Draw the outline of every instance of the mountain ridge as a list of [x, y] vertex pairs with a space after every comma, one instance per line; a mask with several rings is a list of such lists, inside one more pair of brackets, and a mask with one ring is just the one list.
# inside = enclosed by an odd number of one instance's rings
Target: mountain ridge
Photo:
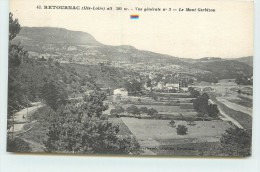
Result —
[[235, 59], [225, 59], [218, 57], [206, 57], [199, 59], [193, 59], [181, 58], [145, 50], [140, 50], [130, 45], [118, 45], [120, 46], [105, 45], [96, 40], [91, 34], [80, 31], [72, 31], [63, 28], [47, 27], [23, 27], [21, 31], [17, 36], [14, 41], [19, 41], [28, 51], [33, 52], [39, 57], [46, 56], [54, 57], [61, 61], [90, 64], [94, 63], [98, 63], [97, 60], [101, 61], [111, 61], [128, 64], [135, 64], [140, 63], [154, 65], [152, 64], [157, 64], [157, 69], [160, 70], [160, 65], [176, 65], [181, 66], [184, 70], [193, 68], [194, 69], [203, 70], [207, 73], [210, 72], [219, 79], [231, 77], [233, 78], [237, 75], [242, 73], [250, 76], [253, 72], [253, 68], [245, 63]]

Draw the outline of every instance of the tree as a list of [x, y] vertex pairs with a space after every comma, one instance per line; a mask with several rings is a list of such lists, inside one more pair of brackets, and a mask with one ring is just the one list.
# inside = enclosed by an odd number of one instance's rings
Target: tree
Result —
[[123, 113], [125, 111], [124, 108], [120, 106], [116, 106], [115, 108], [118, 113]]
[[74, 153], [85, 153], [108, 154], [138, 154], [140, 147], [137, 141], [133, 137], [127, 136], [118, 136], [119, 126], [113, 125], [109, 122], [107, 118], [102, 115], [102, 112], [107, 108], [103, 105], [103, 101], [105, 98], [103, 93], [93, 92], [92, 94], [83, 99], [83, 101], [80, 106], [81, 107], [76, 107], [75, 104], [68, 104], [65, 106], [60, 106], [57, 111], [56, 118], [52, 120], [51, 125], [47, 134], [48, 138], [44, 144], [47, 149], [47, 152]]
[[60, 88], [60, 89], [52, 82], [46, 82], [44, 86], [42, 87], [41, 96], [45, 101], [45, 103], [49, 105], [53, 110], [57, 110], [59, 106], [64, 104], [66, 103], [67, 95], [64, 90]]
[[20, 44], [16, 45], [11, 43], [11, 39], [12, 41], [20, 31], [21, 29], [18, 19], [13, 19], [13, 15], [10, 11], [9, 16], [9, 70], [11, 67], [11, 69], [20, 65], [22, 57], [26, 55], [27, 52], [23, 51], [23, 49]]
[[187, 116], [186, 121], [188, 124], [189, 125], [195, 125], [193, 117], [188, 117]]
[[106, 98], [106, 94], [102, 92], [94, 91], [88, 96], [83, 97], [84, 103], [81, 108], [84, 110], [87, 117], [95, 117], [99, 118], [102, 114], [102, 112], [108, 109], [108, 106], [103, 104], [103, 102]]
[[140, 113], [140, 112], [137, 106], [133, 105], [132, 105], [126, 108], [126, 110], [127, 112], [132, 114], [135, 115], [139, 115]]
[[118, 117], [119, 113], [115, 110], [117, 109], [111, 109], [110, 112], [111, 115], [114, 116]]
[[124, 86], [129, 92], [134, 93], [140, 92], [142, 88], [142, 83], [136, 80], [137, 79], [132, 79], [132, 80], [125, 82]]
[[187, 134], [188, 128], [186, 126], [182, 125], [178, 125], [177, 130], [177, 134], [180, 135], [186, 135]]
[[200, 111], [197, 115], [197, 116], [200, 120], [201, 118], [202, 120], [203, 121], [209, 117], [208, 114], [200, 113]]
[[204, 94], [196, 98], [193, 102], [193, 106], [196, 111], [202, 113], [206, 114], [208, 113], [207, 109], [208, 111], [208, 100], [209, 98], [205, 92]]
[[156, 117], [158, 115], [158, 111], [152, 108], [149, 108], [147, 114], [148, 112], [148, 115], [152, 117]]
[[217, 117], [218, 119], [219, 110], [216, 104], [211, 104], [209, 105], [208, 106], [208, 115], [211, 117], [216, 119]]
[[178, 115], [179, 119], [183, 120], [184, 118], [183, 114], [181, 113]]
[[235, 84], [236, 83], [239, 85], [252, 85], [253, 83], [250, 76], [246, 76], [245, 74], [241, 75], [241, 74], [237, 76], [235, 80]]
[[[13, 19], [13, 14], [9, 12], [9, 52], [8, 56], [9, 60], [8, 73], [8, 119], [12, 118], [15, 113], [20, 109], [21, 109], [23, 104], [25, 104], [26, 101], [23, 95], [23, 91], [22, 88], [21, 83], [17, 81], [17, 76], [19, 75], [18, 68], [20, 65], [22, 61], [22, 59], [28, 55], [26, 51], [24, 51], [20, 44], [16, 45], [11, 43], [10, 41], [16, 37], [16, 36], [19, 32], [21, 28], [18, 19]], [[8, 124], [7, 128], [8, 128], [12, 127]]]
[[224, 134], [222, 134], [222, 136], [220, 140], [221, 141], [221, 145], [223, 149], [223, 152], [229, 156], [250, 156], [251, 154], [251, 143], [252, 135], [251, 131], [249, 131], [236, 127], [234, 128], [228, 128]]
[[189, 93], [190, 91], [191, 97], [195, 98], [199, 96], [200, 95], [199, 91], [195, 90], [193, 87], [189, 87], [188, 89]]
[[152, 81], [149, 77], [146, 82], [146, 86], [149, 87], [153, 86], [152, 85]]
[[171, 127], [177, 127], [175, 125], [175, 121], [173, 120], [172, 119], [169, 123]]
[[209, 97], [207, 93], [205, 93], [195, 99], [193, 102], [193, 106], [194, 108], [203, 119], [203, 120], [205, 119], [204, 116], [206, 117], [208, 116], [213, 118], [216, 119], [218, 118], [219, 110], [216, 104], [210, 104], [208, 103]]
[[138, 110], [142, 113], [148, 113], [148, 108], [146, 107], [142, 107]]
[[9, 41], [13, 40], [20, 31], [21, 29], [21, 27], [19, 23], [18, 19], [13, 19], [13, 15], [10, 11], [9, 16]]
[[118, 116], [120, 114], [124, 112], [124, 108], [123, 108], [120, 106], [116, 106], [115, 108], [110, 111], [110, 114], [114, 116]]
[[195, 81], [191, 78], [192, 79], [188, 79], [188, 85], [191, 84], [195, 83], [193, 82]]

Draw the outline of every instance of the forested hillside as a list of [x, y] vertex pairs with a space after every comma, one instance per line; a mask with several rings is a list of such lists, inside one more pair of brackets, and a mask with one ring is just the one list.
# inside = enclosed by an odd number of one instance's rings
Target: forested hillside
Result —
[[140, 75], [138, 73], [130, 71], [125, 70], [121, 68], [117, 68], [110, 66], [103, 66], [99, 65], [95, 66], [88, 65], [76, 64], [70, 63], [72, 64], [61, 64], [65, 67], [72, 68], [76, 69], [75, 70], [83, 79], [86, 78], [86, 81], [89, 78], [95, 82], [99, 88], [109, 88], [114, 89], [119, 87], [123, 87], [126, 81], [130, 79], [140, 79]]
[[212, 74], [220, 79], [225, 79], [236, 78], [237, 76], [243, 74], [241, 75], [252, 76], [253, 74], [253, 69], [252, 67], [248, 65], [237, 61], [231, 60], [219, 60], [215, 61], [203, 62], [198, 62], [192, 65], [195, 67], [205, 70], [210, 71]]

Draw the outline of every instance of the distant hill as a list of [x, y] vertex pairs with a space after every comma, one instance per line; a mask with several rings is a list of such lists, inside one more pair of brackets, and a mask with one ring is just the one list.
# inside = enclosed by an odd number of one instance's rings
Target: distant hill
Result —
[[233, 60], [241, 62], [251, 66], [253, 66], [253, 56], [249, 56], [247, 57], [243, 57], [235, 59], [231, 59]]
[[228, 60], [217, 57], [207, 57], [200, 59], [189, 59], [174, 57], [169, 55], [136, 49], [135, 47], [129, 45], [113, 46], [101, 44], [91, 35], [87, 33], [78, 31], [71, 31], [66, 29], [50, 27], [23, 27], [19, 34], [17, 36], [14, 41], [21, 42], [25, 49], [32, 53], [32, 56], [40, 57], [47, 56], [56, 58], [62, 61], [87, 64], [97, 60], [106, 61], [122, 62], [128, 64], [135, 64], [139, 63], [150, 64], [161, 63], [171, 65], [180, 65], [183, 71], [189, 71], [189, 69], [194, 69], [205, 74], [198, 76], [202, 78], [208, 77], [222, 79], [229, 78], [233, 78], [240, 74], [252, 75], [253, 71], [252, 64], [252, 57], [245, 57], [237, 59]]
[[93, 36], [87, 33], [79, 31], [72, 31], [65, 29], [61, 28], [47, 27], [22, 27], [22, 28], [19, 34], [15, 39], [20, 41], [23, 42], [31, 42], [29, 41], [40, 43], [51, 43], [55, 44], [56, 43], [68, 44], [72, 44], [81, 45], [79, 44], [88, 45], [101, 45]]
[[179, 58], [167, 55], [146, 51], [139, 50], [132, 46], [126, 45], [116, 46], [104, 45], [99, 42], [91, 35], [87, 33], [79, 31], [72, 31], [65, 29], [61, 28], [47, 27], [23, 27], [20, 32], [17, 36], [14, 41], [22, 43], [27, 50], [40, 53], [46, 53], [46, 52], [55, 54], [56, 53], [64, 54], [69, 46], [75, 46], [86, 54], [90, 54], [87, 56], [90, 58], [100, 58], [104, 60], [111, 60], [124, 61], [136, 63], [141, 62], [149, 62], [153, 63], [154, 61], [159, 62], [162, 60], [168, 63], [183, 63]]
[[198, 68], [206, 70], [211, 72], [220, 79], [225, 79], [236, 78], [237, 75], [243, 74], [249, 76], [253, 75], [253, 70], [252, 66], [250, 66], [241, 62], [233, 60], [227, 60], [221, 59], [223, 60], [204, 62], [198, 62], [193, 64], [193, 66]]

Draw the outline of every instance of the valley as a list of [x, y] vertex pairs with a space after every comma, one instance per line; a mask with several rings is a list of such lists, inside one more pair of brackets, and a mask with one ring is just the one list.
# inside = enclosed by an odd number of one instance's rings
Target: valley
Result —
[[[13, 72], [12, 79], [20, 84], [19, 90], [16, 82], [10, 83], [12, 91], [16, 91], [16, 95], [10, 95], [11, 99], [9, 108], [10, 118], [23, 109], [34, 109], [33, 102], [41, 102], [41, 106], [35, 111], [26, 117], [26, 123], [19, 128], [19, 132], [31, 128], [29, 132], [22, 135], [21, 139], [31, 145], [31, 152], [41, 152], [50, 151], [62, 153], [66, 150], [70, 153], [104, 153], [100, 145], [104, 144], [102, 139], [97, 139], [106, 131], [113, 140], [105, 140], [113, 149], [112, 153], [119, 153], [147, 155], [200, 156], [230, 156], [229, 151], [223, 151], [224, 137], [228, 130], [242, 130], [248, 133], [252, 128], [252, 121], [253, 105], [252, 101], [253, 89], [253, 67], [240, 61], [213, 57], [207, 57], [200, 59], [186, 59], [137, 49], [128, 45], [115, 46], [103, 45], [88, 33], [72, 31], [60, 28], [34, 28], [24, 27], [12, 42], [23, 47], [26, 51], [21, 63], [17, 69], [18, 73]], [[93, 149], [82, 150], [77, 144], [91, 144]], [[122, 142], [127, 145], [124, 151], [113, 145]], [[15, 123], [20, 121], [16, 118], [14, 123], [10, 122], [9, 131], [13, 130]], [[74, 142], [67, 145], [67, 139]], [[57, 144], [57, 138], [63, 140]], [[93, 140], [100, 141], [97, 145]], [[236, 156], [244, 156], [243, 153]], [[102, 127], [97, 129], [96, 125]], [[82, 139], [79, 133], [83, 134]]]

